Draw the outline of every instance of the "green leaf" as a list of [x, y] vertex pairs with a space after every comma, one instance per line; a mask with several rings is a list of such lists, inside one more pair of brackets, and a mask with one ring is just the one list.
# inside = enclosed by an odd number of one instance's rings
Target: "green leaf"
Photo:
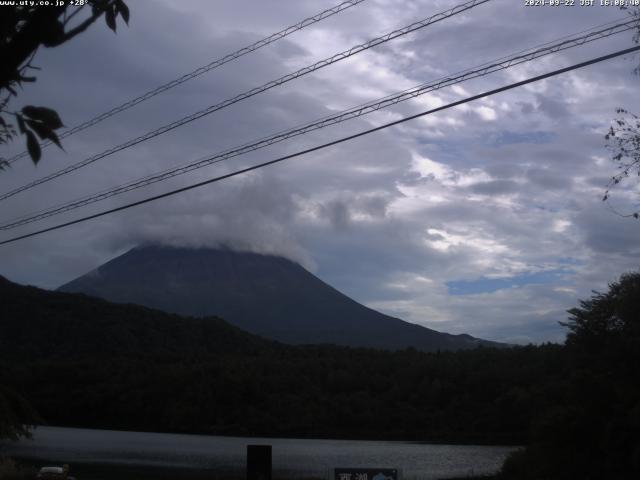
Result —
[[116, 32], [116, 30], [115, 11], [112, 9], [108, 8], [105, 12], [105, 20], [108, 27], [114, 32]]
[[33, 132], [26, 130], [27, 142], [27, 146], [28, 152], [34, 164], [38, 163], [41, 157], [41, 149], [36, 137]]
[[60, 149], [64, 150], [56, 133], [52, 130], [51, 129], [47, 138], [50, 140], [60, 148]]
[[60, 141], [56, 133], [46, 125], [37, 121], [28, 119], [27, 118], [26, 122], [28, 126], [36, 132], [36, 133], [42, 140], [47, 139], [54, 143], [60, 148], [64, 150], [61, 145]]
[[127, 25], [128, 25], [130, 16], [130, 12], [128, 7], [124, 2], [123, 0], [116, 0], [115, 5], [118, 11], [121, 15]]
[[47, 22], [41, 33], [41, 41], [44, 46], [49, 47], [54, 47], [59, 45], [63, 43], [65, 34], [64, 29], [64, 25], [60, 21], [56, 20], [51, 22]]
[[20, 133], [25, 134], [26, 130], [26, 127], [22, 115], [17, 114], [15, 115], [16, 117], [18, 126]]
[[41, 122], [53, 130], [60, 128], [64, 126], [59, 116], [55, 110], [49, 108], [43, 107], [27, 106], [22, 109], [22, 111], [24, 114], [33, 119], [37, 120]]
[[26, 119], [26, 124], [43, 140], [48, 137], [48, 133], [50, 129], [40, 122], [30, 119]]

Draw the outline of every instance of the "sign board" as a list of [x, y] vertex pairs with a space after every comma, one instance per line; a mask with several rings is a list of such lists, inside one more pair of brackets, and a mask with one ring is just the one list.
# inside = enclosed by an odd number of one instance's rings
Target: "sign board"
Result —
[[401, 480], [401, 472], [399, 469], [389, 468], [377, 468], [364, 467], [360, 468], [333, 468], [333, 477], [329, 480]]
[[247, 445], [247, 461], [246, 476], [247, 480], [272, 480], [272, 445]]

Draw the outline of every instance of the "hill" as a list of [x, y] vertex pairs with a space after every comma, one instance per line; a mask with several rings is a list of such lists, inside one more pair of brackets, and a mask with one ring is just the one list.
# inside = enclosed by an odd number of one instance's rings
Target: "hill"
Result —
[[270, 349], [274, 343], [243, 331], [216, 317], [198, 318], [187, 318], [135, 305], [121, 305], [80, 294], [61, 293], [15, 284], [0, 276], [0, 339], [0, 350], [4, 357], [34, 358], [73, 358], [88, 355], [96, 356], [141, 355], [187, 355], [247, 352], [258, 349]]
[[133, 303], [177, 314], [198, 317], [216, 315], [248, 332], [290, 344], [332, 344], [356, 347], [382, 348], [391, 350], [412, 347], [426, 351], [467, 349], [479, 346], [498, 346], [499, 344], [474, 338], [466, 334], [454, 335], [439, 332], [386, 315], [361, 305], [324, 282], [296, 263], [281, 257], [221, 249], [196, 249], [153, 246], [135, 248], [88, 273], [60, 287], [59, 291], [84, 293], [120, 303]]

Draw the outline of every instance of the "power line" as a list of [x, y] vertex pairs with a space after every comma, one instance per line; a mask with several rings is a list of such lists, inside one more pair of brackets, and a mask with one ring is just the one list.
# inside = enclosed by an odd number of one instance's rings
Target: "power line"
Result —
[[[439, 80], [424, 84], [374, 102], [370, 102], [332, 116], [327, 117], [296, 128], [290, 129], [248, 144], [219, 153], [212, 157], [208, 156], [182, 166], [174, 168], [96, 193], [91, 195], [22, 217], [0, 226], [3, 231], [78, 208], [116, 195], [147, 186], [154, 183], [246, 153], [271, 145], [292, 137], [370, 113], [435, 90], [481, 76], [550, 54], [623, 32], [635, 27], [638, 21], [631, 20], [597, 31], [595, 26], [590, 33], [579, 37], [564, 36], [569, 39], [558, 43], [546, 42], [547, 47], [530, 49], [528, 53], [503, 57], [494, 63], [487, 62], [481, 66], [466, 70], [456, 76], [443, 77]], [[614, 22], [610, 22], [604, 25], [609, 25]]]
[[640, 50], [640, 46], [636, 46], [550, 72], [485, 92], [423, 112], [348, 136], [317, 146], [226, 174], [197, 183], [114, 208], [27, 234], [11, 238], [0, 242], [3, 245], [66, 227], [154, 201], [216, 182], [300, 156], [351, 140], [421, 117], [490, 96], [564, 73]]
[[628, 20], [621, 23], [598, 30], [600, 26], [592, 28], [589, 33], [579, 36], [574, 35], [561, 37], [565, 40], [556, 43], [548, 42], [545, 47], [531, 49], [484, 64], [404, 91], [306, 124], [207, 157], [117, 186], [88, 196], [14, 219], [0, 226], [0, 230], [8, 230], [63, 213], [118, 195], [162, 181], [207, 166], [275, 144], [288, 139], [371, 113], [436, 90], [495, 72], [554, 53], [572, 48], [632, 29], [638, 24], [638, 20]]
[[[157, 87], [114, 108], [59, 134], [60, 139], [65, 138], [97, 124], [108, 118], [124, 111], [155, 96], [201, 75], [283, 38], [365, 1], [366, 0], [348, 0], [332, 8], [325, 10], [245, 47], [224, 56], [177, 78]], [[29, 151], [24, 151], [6, 160], [10, 164], [27, 156]], [[41, 148], [45, 148], [54, 142], [45, 141], [40, 144]]]
[[468, 10], [491, 0], [471, 0], [463, 4], [458, 5], [450, 9], [378, 37], [322, 60], [272, 81], [190, 115], [114, 147], [27, 184], [0, 195], [0, 201], [69, 173], [115, 153], [160, 135], [253, 96], [327, 66], [345, 59], [371, 48], [430, 25]]

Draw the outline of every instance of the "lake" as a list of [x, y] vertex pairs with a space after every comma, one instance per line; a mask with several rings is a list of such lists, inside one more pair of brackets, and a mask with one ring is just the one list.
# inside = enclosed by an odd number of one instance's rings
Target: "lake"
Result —
[[247, 444], [272, 444], [274, 478], [325, 479], [329, 468], [336, 467], [395, 467], [403, 469], [403, 478], [407, 480], [427, 480], [474, 474], [490, 474], [498, 470], [508, 454], [516, 448], [511, 446], [478, 446], [427, 444], [411, 442], [332, 440], [231, 437], [133, 432], [52, 427], [40, 427], [35, 430], [32, 440], [24, 440], [17, 443], [0, 443], [0, 454], [24, 459], [34, 466], [70, 464], [72, 472], [79, 480], [94, 480], [110, 478], [133, 480], [152, 478], [225, 478], [244, 478]]

